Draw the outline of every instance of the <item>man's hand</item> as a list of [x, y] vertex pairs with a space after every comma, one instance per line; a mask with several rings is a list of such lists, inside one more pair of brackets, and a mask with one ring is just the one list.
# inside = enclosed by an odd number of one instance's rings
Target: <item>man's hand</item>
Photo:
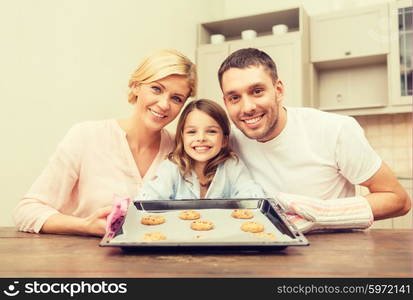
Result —
[[328, 200], [324, 200], [298, 195], [279, 193], [276, 198], [286, 212], [289, 219], [304, 233], [317, 230], [346, 229], [365, 229], [371, 226], [373, 222], [373, 216], [372, 211], [368, 202], [364, 197], [354, 197]]
[[290, 222], [294, 224], [300, 232], [305, 233], [312, 231], [313, 227], [314, 227], [314, 223], [305, 219], [300, 216], [296, 214], [291, 213], [287, 213], [287, 218]]

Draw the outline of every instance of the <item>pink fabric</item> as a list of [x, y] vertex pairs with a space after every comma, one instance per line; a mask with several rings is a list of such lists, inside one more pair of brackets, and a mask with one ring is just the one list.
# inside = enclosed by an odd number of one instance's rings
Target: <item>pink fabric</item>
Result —
[[121, 129], [116, 120], [106, 120], [102, 121], [91, 121], [78, 124], [72, 127], [58, 146], [56, 151], [43, 171], [26, 194], [19, 203], [14, 212], [14, 220], [18, 230], [29, 232], [39, 232], [47, 218], [53, 214], [60, 213], [80, 217], [85, 217], [102, 207], [112, 205], [114, 194], [124, 197], [132, 198], [136, 195], [144, 180], [151, 179], [155, 176], [157, 167], [166, 157], [173, 148], [173, 140], [171, 136], [166, 130], [162, 130], [160, 149], [157, 156], [143, 178], [141, 177], [129, 147], [126, 137], [126, 133]]
[[132, 200], [128, 197], [122, 197], [118, 195], [114, 195], [113, 202], [112, 210], [110, 214], [107, 216], [106, 231], [106, 232], [110, 238], [114, 237], [114, 236], [119, 230], [123, 224], [129, 206]]

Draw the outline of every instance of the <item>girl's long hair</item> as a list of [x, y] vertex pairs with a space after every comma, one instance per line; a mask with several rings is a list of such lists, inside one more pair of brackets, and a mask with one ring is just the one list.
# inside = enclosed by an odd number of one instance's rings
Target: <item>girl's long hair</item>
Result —
[[217, 103], [213, 101], [205, 99], [200, 99], [191, 102], [186, 106], [180, 116], [177, 126], [175, 140], [176, 147], [174, 151], [169, 154], [168, 159], [176, 164], [181, 172], [181, 176], [187, 181], [190, 174], [191, 174], [194, 167], [194, 160], [185, 152], [183, 142], [183, 132], [186, 120], [190, 112], [197, 110], [204, 112], [216, 121], [223, 131], [223, 146], [218, 154], [207, 162], [204, 171], [204, 176], [206, 177], [208, 185], [211, 182], [216, 172], [218, 165], [231, 158], [238, 159], [236, 154], [232, 150], [229, 143], [230, 127], [230, 122], [223, 108]]

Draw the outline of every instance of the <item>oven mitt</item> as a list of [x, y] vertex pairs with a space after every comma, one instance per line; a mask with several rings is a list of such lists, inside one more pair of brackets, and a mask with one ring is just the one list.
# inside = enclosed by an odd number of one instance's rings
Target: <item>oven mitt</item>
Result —
[[288, 220], [295, 225], [298, 230], [303, 233], [307, 233], [315, 229], [312, 229], [314, 225], [314, 223], [305, 219], [298, 215], [290, 212], [287, 212], [286, 215]]
[[132, 200], [128, 197], [122, 197], [118, 195], [115, 194], [113, 198], [113, 205], [111, 213], [107, 216], [106, 230], [107, 231], [105, 232], [110, 234], [108, 235], [110, 238], [114, 236], [119, 230], [123, 224], [128, 208]]
[[365, 198], [360, 196], [330, 200], [325, 200], [299, 195], [289, 194], [280, 192], [275, 198], [285, 210], [287, 214], [287, 218], [295, 224], [298, 229], [304, 233], [320, 230], [349, 229], [365, 229], [371, 226], [374, 219], [372, 211], [368, 202]]

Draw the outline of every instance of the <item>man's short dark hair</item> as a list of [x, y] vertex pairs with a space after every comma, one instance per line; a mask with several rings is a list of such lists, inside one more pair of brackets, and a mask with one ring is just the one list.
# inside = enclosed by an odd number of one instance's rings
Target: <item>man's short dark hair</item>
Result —
[[263, 66], [268, 72], [274, 83], [278, 78], [276, 66], [274, 62], [270, 56], [264, 52], [255, 48], [244, 48], [236, 51], [226, 58], [219, 68], [218, 75], [219, 83], [222, 88], [222, 77], [225, 72], [231, 68], [238, 68], [243, 69], [252, 66]]

